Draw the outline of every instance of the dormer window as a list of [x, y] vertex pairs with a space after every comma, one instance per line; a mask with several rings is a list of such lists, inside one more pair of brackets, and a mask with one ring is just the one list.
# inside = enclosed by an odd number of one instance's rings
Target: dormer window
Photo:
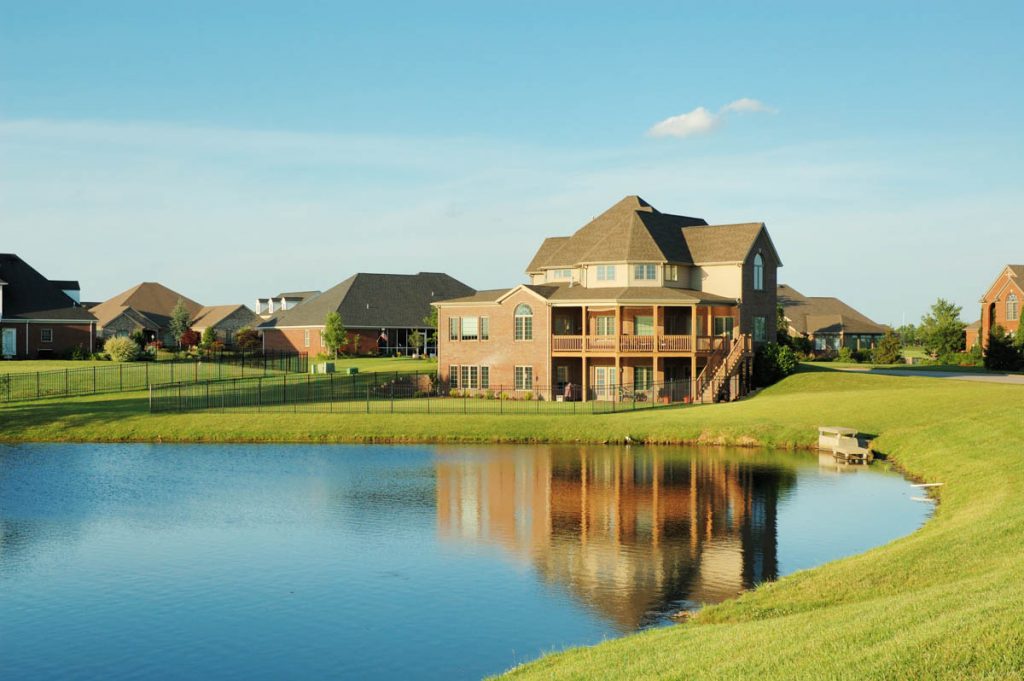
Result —
[[1019, 302], [1016, 294], [1011, 292], [1007, 298], [1006, 303], [1006, 321], [1016, 321], [1019, 316]]
[[761, 252], [755, 255], [753, 266], [754, 286], [754, 290], [759, 291], [764, 291], [764, 261]]
[[556, 269], [554, 270], [548, 270], [547, 275], [548, 281], [567, 281], [572, 279], [572, 269]]
[[656, 280], [656, 266], [653, 264], [638, 264], [634, 266], [634, 280]]
[[596, 276], [598, 281], [614, 281], [616, 278], [616, 265], [596, 265]]

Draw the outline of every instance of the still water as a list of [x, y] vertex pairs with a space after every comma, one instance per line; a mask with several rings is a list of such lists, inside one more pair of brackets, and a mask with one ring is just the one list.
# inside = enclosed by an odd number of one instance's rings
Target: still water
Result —
[[671, 613], [732, 597], [758, 583], [878, 545], [917, 529], [929, 512], [902, 477], [876, 466], [863, 470], [841, 469], [816, 455], [671, 448], [261, 445], [0, 445], [0, 678], [190, 679], [195, 678], [477, 678], [567, 646], [587, 644], [669, 622]]

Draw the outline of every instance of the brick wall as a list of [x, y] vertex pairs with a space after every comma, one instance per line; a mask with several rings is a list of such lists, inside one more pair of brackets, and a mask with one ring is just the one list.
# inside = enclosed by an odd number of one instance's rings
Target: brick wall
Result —
[[[1006, 331], [1016, 335], [1020, 328], [1020, 318], [1021, 312], [1024, 307], [1024, 291], [1020, 281], [1010, 275], [1009, 270], [1004, 270], [1000, 277], [986, 293], [982, 299], [981, 308], [981, 323], [980, 338], [983, 344], [987, 344], [987, 340], [993, 325], [1001, 325]], [[1007, 320], [1007, 309], [1006, 302], [1012, 292], [1017, 298], [1017, 320]], [[968, 338], [968, 347], [970, 347], [970, 338]]]
[[[488, 366], [491, 387], [505, 386], [510, 390], [514, 385], [514, 366], [532, 366], [534, 386], [547, 386], [551, 383], [549, 356], [550, 328], [550, 309], [546, 302], [527, 291], [520, 291], [499, 303], [491, 303], [474, 306], [443, 306], [439, 308], [439, 373], [443, 381], [449, 380], [449, 370], [452, 365]], [[449, 319], [453, 317], [489, 317], [489, 340], [465, 341], [449, 341]], [[514, 341], [514, 310], [521, 302], [529, 305], [533, 312], [533, 339], [529, 341]]]
[[[742, 294], [739, 317], [739, 328], [741, 333], [753, 335], [754, 317], [761, 316], [766, 317], [766, 342], [775, 342], [777, 338], [777, 273], [778, 263], [774, 258], [772, 249], [766, 232], [762, 230], [742, 268]], [[754, 290], [754, 258], [759, 251], [764, 259], [764, 286], [762, 291]]]
[[[321, 341], [322, 326], [280, 329], [263, 329], [264, 345], [265, 350], [303, 352], [313, 355], [322, 354], [328, 354], [329, 350]], [[343, 350], [344, 354], [353, 354], [356, 350], [356, 336], [358, 335], [358, 350], [356, 354], [367, 355], [375, 354], [378, 348], [377, 341], [380, 334], [379, 329], [369, 329], [347, 328], [349, 343], [344, 346]], [[305, 345], [305, 334], [307, 330], [309, 335], [309, 345]]]
[[[28, 340], [28, 348], [26, 352], [26, 324], [22, 322], [2, 322], [0, 328], [14, 328], [17, 336], [16, 358], [20, 359], [54, 358], [61, 358], [68, 352], [80, 345], [86, 352], [90, 351], [93, 333], [92, 326], [87, 323], [68, 324], [60, 323], [31, 323], [27, 324]], [[42, 342], [42, 329], [52, 329], [52, 342]]]

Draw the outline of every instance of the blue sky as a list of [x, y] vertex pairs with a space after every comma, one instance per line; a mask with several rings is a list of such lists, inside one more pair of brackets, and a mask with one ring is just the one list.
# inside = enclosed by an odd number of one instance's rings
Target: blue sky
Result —
[[967, 321], [977, 318], [977, 300], [1005, 262], [1024, 262], [1024, 252], [1003, 246], [1022, 231], [1017, 218], [1024, 194], [1024, 96], [1022, 88], [1024, 6], [1019, 3], [932, 3], [632, 4], [569, 3], [455, 4], [1, 2], [0, 13], [0, 250], [17, 252], [52, 278], [79, 278], [86, 299], [103, 299], [143, 280], [158, 280], [206, 304], [245, 302], [283, 290], [329, 287], [355, 271], [445, 271], [480, 289], [513, 285], [544, 236], [570, 233], [626, 194], [639, 194], [663, 211], [701, 216], [713, 223], [764, 220], [785, 262], [779, 278], [809, 295], [838, 295], [881, 322], [915, 321], [939, 295], [963, 304]]

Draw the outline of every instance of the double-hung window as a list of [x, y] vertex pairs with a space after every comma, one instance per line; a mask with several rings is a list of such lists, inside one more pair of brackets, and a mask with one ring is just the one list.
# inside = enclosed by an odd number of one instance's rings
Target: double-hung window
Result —
[[533, 371], [532, 366], [516, 366], [514, 370], [515, 388], [517, 390], [531, 390], [533, 387]]
[[459, 340], [460, 328], [460, 318], [454, 316], [449, 318], [449, 338], [451, 341], [455, 341]]
[[306, 348], [310, 347], [310, 331], [308, 328], [304, 330], [304, 336], [303, 343]]
[[734, 319], [731, 317], [714, 317], [713, 324], [714, 336], [732, 336], [734, 324]]
[[489, 340], [489, 317], [479, 317], [479, 336], [480, 340]]
[[756, 342], [765, 342], [767, 339], [767, 318], [763, 316], [757, 316], [753, 318], [753, 340]]
[[596, 277], [598, 281], [614, 281], [616, 278], [616, 265], [596, 265]]
[[615, 317], [610, 315], [603, 315], [595, 318], [596, 335], [601, 336], [610, 336], [615, 334]]
[[53, 328], [42, 328], [40, 331], [40, 343], [53, 343]]
[[489, 389], [489, 366], [479, 366], [480, 388], [483, 389]]
[[1006, 321], [1016, 321], [1019, 317], [1019, 302], [1016, 294], [1011, 292], [1007, 298], [1006, 303]]
[[678, 281], [679, 277], [679, 269], [678, 265], [673, 265], [669, 264], [665, 265], [664, 276], [667, 281]]
[[449, 371], [449, 387], [453, 389], [457, 388], [459, 384], [459, 380], [460, 368], [458, 365], [451, 365]]
[[470, 340], [474, 341], [478, 339], [479, 325], [479, 317], [461, 317], [461, 340], [465, 341]]
[[476, 366], [469, 366], [465, 365], [461, 367], [461, 379], [460, 384], [463, 389], [474, 389], [478, 388], [478, 372], [479, 368]]
[[634, 280], [656, 280], [656, 266], [653, 264], [638, 264], [634, 266]]

